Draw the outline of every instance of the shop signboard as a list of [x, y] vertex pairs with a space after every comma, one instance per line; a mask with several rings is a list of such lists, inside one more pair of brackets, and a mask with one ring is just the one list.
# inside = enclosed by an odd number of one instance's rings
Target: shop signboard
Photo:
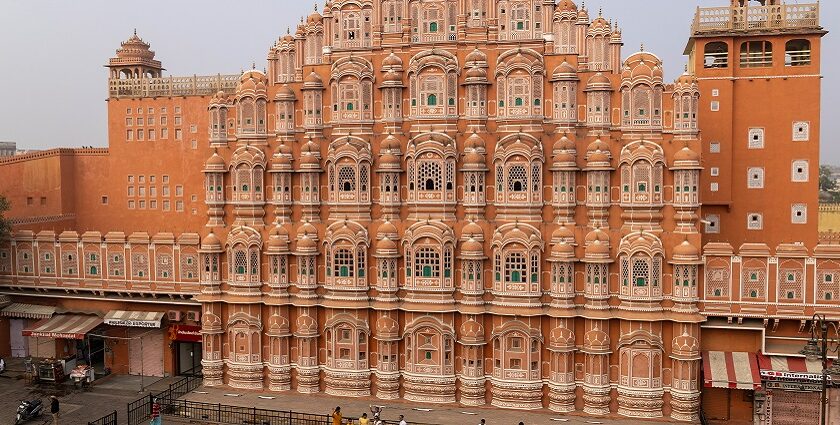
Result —
[[201, 328], [200, 326], [186, 325], [174, 324], [169, 326], [169, 339], [173, 341], [200, 342], [202, 341]]

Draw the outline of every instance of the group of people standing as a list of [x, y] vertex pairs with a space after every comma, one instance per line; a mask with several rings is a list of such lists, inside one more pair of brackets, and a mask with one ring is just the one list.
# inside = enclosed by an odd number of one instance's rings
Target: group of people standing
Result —
[[[370, 405], [369, 408], [373, 418], [369, 418], [367, 412], [363, 413], [361, 417], [358, 418], [358, 422], [354, 422], [352, 418], [348, 418], [345, 422], [339, 405], [337, 406], [331, 414], [332, 421], [332, 425], [384, 425], [381, 415], [384, 408], [384, 406]], [[403, 415], [399, 415], [399, 420], [398, 425], [408, 425]]]

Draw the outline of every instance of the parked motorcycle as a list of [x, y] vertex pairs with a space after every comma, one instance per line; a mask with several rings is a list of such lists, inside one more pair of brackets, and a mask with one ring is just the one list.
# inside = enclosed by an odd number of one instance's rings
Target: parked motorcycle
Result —
[[22, 400], [17, 410], [15, 423], [13, 424], [18, 425], [37, 417], [41, 416], [43, 408], [42, 402], [39, 398], [35, 400]]

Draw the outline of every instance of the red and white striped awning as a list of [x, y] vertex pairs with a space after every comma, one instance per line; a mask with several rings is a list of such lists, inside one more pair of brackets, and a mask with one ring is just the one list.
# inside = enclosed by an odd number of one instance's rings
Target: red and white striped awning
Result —
[[[758, 359], [761, 378], [765, 380], [789, 380], [802, 381], [821, 382], [822, 376], [822, 365], [820, 360], [810, 361], [802, 357], [782, 356], [770, 356], [759, 354]], [[832, 364], [830, 359], [827, 367]], [[830, 374], [827, 379], [831, 379]]]
[[38, 322], [30, 329], [23, 330], [23, 336], [44, 337], [48, 338], [69, 339], [84, 339], [85, 335], [93, 329], [103, 323], [103, 319], [96, 315], [59, 314], [47, 319]]
[[762, 388], [757, 359], [756, 353], [742, 352], [704, 351], [702, 355], [704, 385], [707, 387], [741, 389], [753, 390]]

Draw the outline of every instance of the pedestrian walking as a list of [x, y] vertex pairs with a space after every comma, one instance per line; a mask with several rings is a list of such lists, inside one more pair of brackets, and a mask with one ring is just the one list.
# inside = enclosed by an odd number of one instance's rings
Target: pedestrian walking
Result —
[[483, 418], [482, 418], [479, 423], [479, 425], [486, 425], [486, 420]]
[[54, 396], [50, 396], [51, 403], [50, 404], [50, 411], [52, 415], [53, 419], [53, 425], [59, 425], [59, 417], [60, 405], [59, 401], [57, 397], [53, 395]]
[[339, 405], [337, 406], [332, 413], [332, 425], [343, 425], [342, 422], [342, 416]]
[[157, 398], [154, 398], [152, 405], [151, 420], [150, 425], [161, 425], [162, 421], [161, 412], [161, 407], [159, 402]]
[[359, 420], [358, 424], [361, 425], [370, 425], [370, 421], [367, 416], [367, 413], [363, 413]]
[[404, 415], [399, 415], [399, 425], [408, 425], [405, 419], [404, 420]]
[[375, 422], [381, 417], [381, 414], [385, 406], [369, 405], [369, 408], [373, 416], [374, 423]]

